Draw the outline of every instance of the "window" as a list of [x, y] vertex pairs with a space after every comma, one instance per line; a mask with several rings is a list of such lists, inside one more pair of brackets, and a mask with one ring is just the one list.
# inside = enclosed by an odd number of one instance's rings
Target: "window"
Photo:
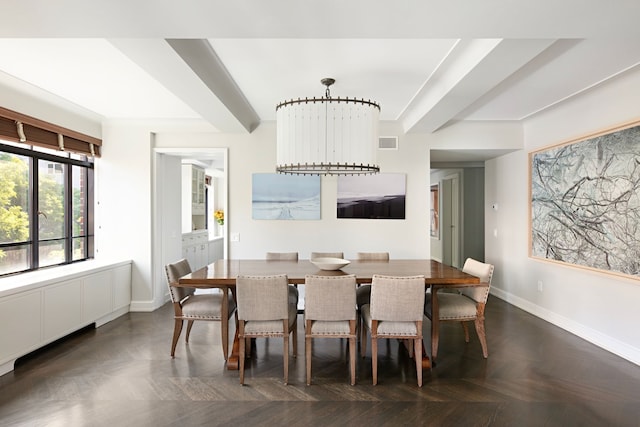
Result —
[[93, 258], [93, 158], [83, 155], [39, 148], [0, 139], [0, 276]]

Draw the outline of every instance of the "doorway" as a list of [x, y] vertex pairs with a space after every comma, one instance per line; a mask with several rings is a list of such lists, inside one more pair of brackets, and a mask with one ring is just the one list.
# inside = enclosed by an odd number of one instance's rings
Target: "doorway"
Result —
[[[164, 268], [167, 263], [176, 261], [184, 257], [182, 237], [182, 184], [182, 160], [197, 160], [211, 167], [211, 174], [218, 182], [216, 198], [225, 213], [228, 213], [228, 148], [155, 148], [154, 152], [152, 192], [153, 192], [152, 239], [152, 267], [154, 287], [154, 298], [156, 306], [161, 306], [168, 298]], [[215, 245], [209, 245], [217, 251], [220, 244], [224, 258], [228, 258], [227, 220], [221, 227], [222, 239], [216, 239]], [[213, 219], [209, 218], [209, 225], [217, 225]], [[213, 214], [207, 211], [208, 216]]]
[[442, 204], [441, 211], [442, 233], [442, 258], [444, 264], [460, 268], [461, 267], [460, 258], [460, 241], [461, 237], [460, 216], [460, 188], [459, 184], [460, 180], [458, 174], [446, 176], [442, 181], [442, 187], [441, 196]]

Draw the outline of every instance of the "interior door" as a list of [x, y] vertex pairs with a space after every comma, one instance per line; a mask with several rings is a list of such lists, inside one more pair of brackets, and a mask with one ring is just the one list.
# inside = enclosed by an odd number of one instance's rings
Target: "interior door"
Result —
[[442, 182], [442, 206], [441, 219], [443, 246], [443, 263], [449, 265], [456, 267], [461, 267], [460, 260], [460, 228], [459, 223], [460, 219], [459, 208], [459, 179], [458, 175], [453, 175], [445, 178]]

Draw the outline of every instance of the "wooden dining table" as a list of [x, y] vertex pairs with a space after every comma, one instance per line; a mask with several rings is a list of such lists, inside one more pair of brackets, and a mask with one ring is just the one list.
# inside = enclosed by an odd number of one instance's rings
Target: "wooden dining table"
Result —
[[[467, 274], [456, 268], [428, 259], [397, 259], [385, 261], [371, 260], [356, 260], [339, 270], [320, 270], [308, 260], [301, 259], [296, 261], [284, 260], [254, 260], [220, 259], [179, 279], [177, 285], [196, 288], [220, 288], [226, 296], [230, 291], [235, 297], [236, 276], [241, 275], [267, 275], [286, 274], [290, 283], [299, 285], [305, 283], [305, 276], [309, 274], [331, 276], [354, 274], [358, 284], [371, 283], [374, 274], [397, 276], [425, 275], [425, 285], [431, 287], [432, 303], [431, 341], [433, 350], [437, 345], [439, 330], [437, 294], [439, 289], [472, 286], [482, 286], [478, 277]], [[238, 352], [239, 346], [236, 330], [232, 351], [227, 363], [227, 370], [238, 370]], [[423, 368], [431, 368], [431, 361], [424, 351]], [[223, 307], [223, 312], [228, 312], [228, 308]], [[223, 298], [223, 304], [226, 304], [227, 298]]]

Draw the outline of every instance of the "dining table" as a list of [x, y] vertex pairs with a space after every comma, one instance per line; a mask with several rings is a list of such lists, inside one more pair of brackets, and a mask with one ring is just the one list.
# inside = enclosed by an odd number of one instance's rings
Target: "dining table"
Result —
[[[319, 270], [310, 260], [302, 259], [297, 260], [233, 259], [220, 259], [180, 278], [175, 285], [196, 288], [219, 288], [226, 296], [230, 291], [235, 298], [236, 279], [238, 275], [269, 275], [286, 274], [290, 284], [304, 285], [306, 275], [314, 275], [335, 276], [353, 274], [358, 284], [371, 283], [374, 274], [393, 276], [406, 276], [423, 275], [425, 279], [425, 286], [430, 287], [432, 306], [431, 338], [432, 349], [437, 346], [439, 329], [437, 293], [439, 289], [474, 286], [485, 286], [478, 277], [465, 273], [459, 269], [431, 259], [354, 260], [339, 270]], [[238, 370], [239, 343], [236, 329], [232, 350], [227, 362], [227, 370]], [[432, 362], [423, 350], [423, 368], [431, 368]], [[227, 303], [228, 298], [222, 298], [223, 304]]]

